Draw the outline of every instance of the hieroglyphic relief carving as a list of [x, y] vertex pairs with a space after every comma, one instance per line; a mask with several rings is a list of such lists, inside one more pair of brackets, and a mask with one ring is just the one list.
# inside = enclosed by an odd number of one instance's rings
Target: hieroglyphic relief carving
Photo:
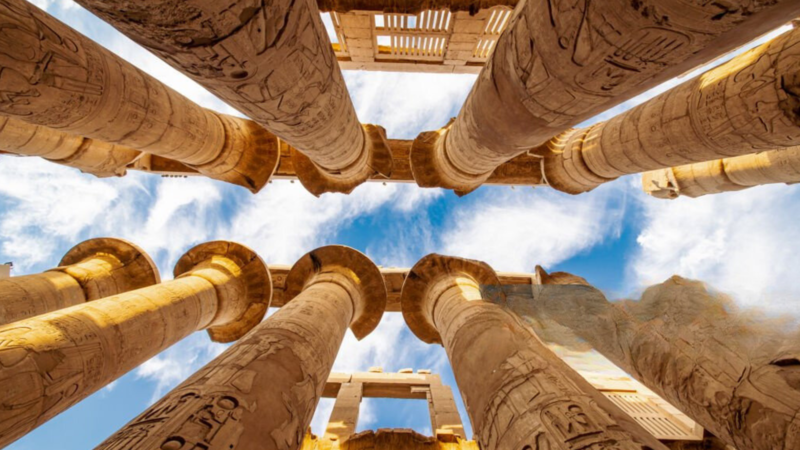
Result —
[[[261, 316], [265, 313], [271, 292], [269, 274], [261, 259], [248, 259], [248, 264], [240, 265], [238, 256], [253, 254], [237, 244], [227, 242], [230, 252], [213, 254], [176, 274], [175, 280], [59, 310], [16, 322], [0, 328], [0, 446], [7, 445], [191, 333], [204, 328], [224, 327], [231, 323], [244, 322], [234, 312], [249, 311], [252, 304], [262, 303]], [[191, 255], [199, 248], [225, 249], [218, 242], [199, 245], [186, 254]], [[260, 287], [254, 290], [247, 287], [255, 284], [256, 272], [261, 274]]]
[[483, 450], [535, 450], [666, 449], [657, 440], [594, 388], [546, 347], [517, 317], [499, 305], [485, 300], [503, 294], [490, 287], [499, 285], [496, 274], [485, 264], [472, 261], [429, 254], [412, 268], [403, 286], [402, 299], [403, 314], [411, 330], [425, 342], [440, 342], [445, 348], [476, 435]]
[[[239, 341], [138, 417], [96, 448], [107, 450], [130, 450], [144, 448], [170, 450], [250, 448], [291, 450], [300, 448], [346, 331], [351, 324], [370, 323], [372, 327], [355, 332], [358, 337], [370, 332], [381, 318], [386, 299], [383, 283], [378, 268], [358, 252], [338, 245], [315, 250], [299, 260], [288, 275], [291, 300], [276, 313], [258, 325]], [[199, 420], [197, 416], [219, 406], [220, 401], [237, 406], [227, 421], [219, 423]], [[170, 406], [179, 404], [188, 397], [187, 406], [179, 409]]]
[[737, 448], [760, 450], [790, 450], [800, 446], [800, 424], [798, 420], [800, 408], [800, 391], [797, 384], [800, 368], [795, 336], [782, 336], [780, 323], [757, 324], [752, 313], [742, 314], [721, 294], [711, 292], [701, 283], [674, 277], [661, 284], [648, 288], [638, 302], [611, 303], [598, 291], [576, 278], [553, 277], [538, 269], [542, 285], [534, 290], [534, 298], [526, 312], [552, 320], [570, 329], [617, 365], [721, 439]]
[[716, 160], [722, 157], [744, 155], [766, 150], [784, 149], [800, 145], [800, 122], [797, 99], [800, 94], [800, 30], [794, 30], [742, 55], [635, 108], [609, 120], [584, 129], [572, 130], [550, 141], [542, 151], [545, 155], [543, 169], [546, 180], [553, 188], [570, 193], [582, 193], [622, 175], [697, 162]]
[[204, 109], [32, 5], [22, 0], [3, 0], [0, 4], [0, 114], [36, 125], [41, 125], [177, 160], [189, 165], [210, 177], [238, 184], [256, 191], [267, 182], [277, 160], [275, 138], [253, 122], [220, 114]]
[[735, 191], [766, 184], [783, 183], [789, 184], [800, 183], [800, 147], [793, 147], [785, 149], [764, 151], [760, 153], [691, 164], [643, 173], [642, 179], [643, 190], [654, 197], [672, 199], [680, 196], [699, 197], [704, 195]]
[[136, 246], [123, 240], [111, 238], [96, 238], [85, 241], [68, 251], [57, 268], [38, 274], [7, 278], [0, 281], [0, 326], [85, 302], [153, 285], [160, 281], [159, 273], [155, 265], [146, 253]]
[[[416, 181], [423, 187], [445, 187], [467, 192], [478, 186], [502, 163], [539, 145], [568, 128], [655, 85], [752, 39], [800, 13], [800, 5], [790, 1], [739, 0], [727, 2], [698, 2], [693, 0], [653, 1], [614, 0], [601, 2], [589, 0], [546, 0], [520, 3], [506, 32], [500, 37], [492, 57], [481, 73], [457, 118], [440, 132], [435, 145], [419, 147], [420, 155], [412, 159]], [[773, 13], [779, 10], [787, 14], [782, 17]], [[770, 20], [759, 20], [769, 14]]]
[[310, 158], [323, 175], [335, 180], [340, 174], [346, 178], [359, 174], [363, 182], [374, 172], [365, 168], [371, 158], [364, 131], [358, 121], [324, 26], [315, 3], [309, 0], [296, 2], [287, 1], [244, 0], [221, 2], [206, 0], [179, 1], [173, 0], [152, 0], [144, 2], [125, 0], [104, 1], [83, 0], [79, 3], [164, 60], [199, 83]]

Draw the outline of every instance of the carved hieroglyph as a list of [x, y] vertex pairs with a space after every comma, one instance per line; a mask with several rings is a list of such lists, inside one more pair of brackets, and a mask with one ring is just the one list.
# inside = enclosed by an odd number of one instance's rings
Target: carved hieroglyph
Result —
[[412, 152], [412, 164], [417, 182], [424, 187], [445, 187], [467, 192], [478, 186], [502, 163], [541, 144], [570, 127], [661, 82], [692, 68], [744, 43], [800, 14], [800, 3], [790, 0], [733, 0], [725, 1], [667, 0], [528, 0], [520, 3], [506, 32], [500, 37], [491, 59], [481, 73], [455, 122], [426, 139], [421, 139]]
[[51, 128], [35, 125], [9, 117], [0, 116], [0, 151], [25, 156], [38, 156], [56, 163], [76, 168], [99, 177], [120, 176], [125, 175], [127, 165], [136, 159], [140, 155], [139, 151], [125, 147], [70, 134]]
[[543, 168], [546, 180], [553, 188], [570, 193], [582, 193], [622, 175], [752, 153], [765, 150], [783, 149], [800, 145], [800, 30], [795, 29], [651, 100], [607, 121], [587, 128], [569, 131], [548, 143]]
[[188, 164], [209, 177], [237, 184], [256, 192], [266, 183], [277, 162], [277, 143], [275, 137], [253, 122], [216, 113], [198, 106], [160, 82], [24, 0], [0, 0], [0, 114], [33, 124], [47, 126], [78, 135], [159, 155]]
[[271, 280], [266, 266], [253, 252], [237, 244], [225, 242], [212, 242], [196, 247], [183, 256], [176, 267], [176, 279], [156, 285], [74, 306], [0, 327], [0, 447], [4, 447], [53, 417], [195, 331], [208, 328], [212, 338], [237, 339], [261, 320], [268, 306], [271, 293]]
[[[234, 0], [230, 1], [200, 0], [79, 0], [78, 2], [177, 69], [184, 73], [306, 155], [322, 173], [316, 176], [328, 178], [327, 191], [350, 192], [355, 177], [362, 183], [375, 171], [390, 175], [391, 167], [380, 166], [380, 162], [391, 161], [386, 146], [373, 147], [371, 139], [360, 125], [315, 2], [311, 0], [295, 1]], [[378, 153], [377, 162], [373, 153]]]
[[735, 191], [766, 184], [783, 183], [789, 184], [800, 183], [800, 146], [786, 149], [765, 151], [760, 153], [675, 167], [644, 173], [642, 180], [644, 191], [655, 197], [670, 199], [680, 196], [699, 197], [704, 195]]
[[378, 268], [364, 255], [347, 247], [329, 246], [312, 251], [295, 264], [287, 278], [289, 302], [214, 360], [96, 448], [110, 450], [156, 449], [169, 450], [205, 449], [210, 450], [248, 449], [271, 450], [299, 450], [348, 326], [360, 340], [377, 326], [385, 308], [386, 290]]
[[401, 299], [404, 317], [412, 331], [425, 342], [442, 344], [446, 350], [476, 436], [482, 450], [562, 449], [571, 450], [611, 448], [617, 449], [666, 450], [658, 441], [547, 348], [515, 315], [493, 301], [487, 301], [490, 296], [502, 296], [496, 274], [488, 265], [474, 261], [429, 254], [413, 267], [404, 283]]
[[68, 251], [57, 268], [38, 274], [0, 279], [0, 325], [6, 324], [89, 301], [153, 285], [159, 283], [160, 279], [156, 266], [145, 252], [136, 246], [123, 240], [111, 238], [98, 238], [85, 241]]
[[540, 285], [534, 292], [532, 308], [572, 330], [610, 360], [721, 439], [739, 449], [758, 450], [787, 450], [800, 448], [800, 355], [794, 339], [784, 345], [760, 327], [755, 329], [731, 315], [726, 306], [701, 283], [674, 277], [645, 291], [640, 301], [620, 305], [609, 303], [601, 293], [576, 277], [561, 273], [549, 275], [537, 267]]

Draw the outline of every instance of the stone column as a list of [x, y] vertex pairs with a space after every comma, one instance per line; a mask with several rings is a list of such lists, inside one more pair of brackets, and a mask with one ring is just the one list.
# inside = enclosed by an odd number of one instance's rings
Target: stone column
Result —
[[523, 313], [542, 315], [573, 331], [618, 366], [722, 440], [738, 449], [759, 450], [787, 450], [800, 448], [800, 355], [796, 345], [787, 345], [783, 351], [768, 334], [766, 327], [752, 329], [732, 316], [718, 294], [709, 293], [704, 284], [676, 277], [646, 290], [640, 301], [623, 304], [609, 303], [602, 294], [580, 278], [563, 273], [547, 274], [537, 267], [537, 278], [531, 310]]
[[800, 30], [795, 29], [657, 97], [609, 120], [587, 128], [570, 131], [549, 142], [543, 165], [544, 176], [548, 184], [561, 191], [575, 194], [588, 191], [619, 176], [651, 170], [754, 153], [764, 150], [785, 149], [800, 145]]
[[503, 299], [496, 273], [484, 263], [432, 254], [422, 259], [411, 269], [404, 283], [401, 298], [403, 315], [414, 334], [426, 343], [441, 343], [446, 350], [476, 436], [482, 450], [513, 450], [555, 448], [571, 449], [602, 448], [666, 450], [658, 441], [547, 348], [519, 318], [499, 304]]
[[126, 166], [137, 158], [141, 153], [130, 148], [98, 141], [67, 133], [51, 128], [32, 124], [12, 118], [0, 116], [0, 151], [22, 156], [37, 156], [56, 163], [76, 168], [83, 172], [92, 174], [99, 177], [122, 176], [126, 174]]
[[300, 448], [348, 326], [360, 340], [377, 326], [385, 309], [386, 289], [378, 268], [363, 254], [344, 246], [330, 246], [317, 249], [302, 257], [287, 275], [285, 298], [292, 299], [238, 342], [96, 448], [119, 450], [151, 448], [169, 450], [203, 448], [209, 450], [296, 450]]
[[153, 286], [56, 311], [0, 327], [0, 447], [8, 445], [53, 417], [195, 331], [207, 329], [213, 341], [226, 342], [239, 338], [263, 318], [271, 297], [271, 280], [267, 268], [257, 255], [247, 248], [234, 243], [217, 241], [199, 245], [182, 256], [175, 269], [176, 279]]
[[462, 422], [450, 387], [442, 384], [441, 379], [438, 375], [428, 375], [427, 378], [430, 382], [429, 391], [427, 395], [432, 428], [434, 436], [441, 436], [448, 435], [455, 436], [463, 440], [468, 439], [465, 435]]
[[356, 432], [363, 392], [363, 384], [359, 382], [347, 382], [342, 384], [337, 395], [334, 406], [323, 437], [323, 440], [343, 442]]
[[124, 240], [111, 238], [97, 238], [85, 241], [69, 250], [62, 259], [58, 267], [42, 273], [16, 277], [0, 280], [0, 326], [49, 312], [160, 283], [160, 277], [157, 268], [147, 254], [138, 247]]
[[375, 138], [368, 129], [360, 125], [315, 1], [272, 1], [238, 0], [223, 2], [208, 0], [149, 0], [145, 1], [113, 0], [79, 0], [80, 4], [165, 61], [197, 82], [304, 154], [308, 158], [306, 170], [298, 173], [300, 180], [312, 192], [348, 192], [376, 172], [389, 176], [391, 172], [391, 157], [384, 140]]
[[200, 107], [155, 79], [24, 0], [0, 0], [0, 114], [36, 125], [46, 126], [77, 135], [158, 155], [185, 163], [207, 176], [243, 186], [253, 191], [259, 190], [268, 180], [277, 163], [277, 139], [254, 122], [216, 113]]
[[691, 164], [643, 173], [642, 183], [644, 191], [653, 197], [672, 199], [680, 196], [699, 197], [704, 195], [741, 190], [760, 185], [780, 183], [792, 184], [800, 182], [800, 146], [781, 150], [771, 150], [755, 154]]
[[538, 1], [528, 0], [518, 4], [514, 15], [455, 121], [439, 131], [420, 135], [412, 152], [412, 167], [419, 186], [450, 188], [462, 193], [471, 191], [485, 181], [500, 164], [541, 144], [571, 127], [644, 91], [733, 49], [800, 15], [800, 3], [789, 0], [772, 2], [744, 0], [717, 2], [699, 2], [691, 0], [670, 0], [637, 1], [623, 0]]

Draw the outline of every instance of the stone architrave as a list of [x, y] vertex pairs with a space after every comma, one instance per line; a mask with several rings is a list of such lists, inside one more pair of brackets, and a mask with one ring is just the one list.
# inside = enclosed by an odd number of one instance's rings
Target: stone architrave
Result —
[[573, 0], [530, 1], [520, 3], [455, 121], [437, 132], [422, 133], [415, 143], [411, 161], [417, 183], [424, 187], [445, 187], [465, 194], [482, 184], [500, 164], [542, 144], [571, 127], [658, 84], [662, 83], [745, 43], [800, 15], [800, 3], [793, 1], [732, 0], [723, 2], [686, 0]]
[[237, 0], [224, 2], [212, 0], [78, 0], [80, 4], [159, 57], [279, 137], [308, 158], [304, 170], [297, 173], [301, 181], [312, 193], [333, 192], [349, 192], [376, 172], [388, 177], [391, 173], [391, 156], [384, 140], [374, 134], [369, 126], [360, 125], [316, 4], [312, 0], [290, 1]]
[[766, 150], [783, 150], [800, 145], [800, 29], [795, 29], [665, 93], [607, 121], [586, 128], [569, 131], [551, 141], [546, 147], [543, 169], [546, 182], [555, 189], [574, 194], [585, 192], [623, 175], [755, 153]]
[[783, 346], [772, 337], [767, 338], [766, 327], [750, 328], [731, 316], [724, 304], [701, 283], [674, 276], [664, 283], [648, 288], [638, 302], [613, 304], [581, 278], [561, 272], [548, 274], [538, 267], [530, 312], [546, 317], [571, 330], [618, 366], [722, 440], [738, 449], [759, 450], [792, 450], [800, 447], [800, 353], [793, 342]]
[[348, 326], [359, 340], [369, 334], [378, 324], [385, 308], [386, 290], [379, 269], [363, 254], [344, 246], [330, 246], [317, 249], [302, 257], [293, 267], [287, 277], [287, 297], [292, 299], [247, 335], [101, 444], [96, 449], [175, 449], [202, 448], [208, 450], [277, 450], [296, 450], [300, 448]]
[[0, 447], [4, 447], [197, 330], [207, 329], [212, 339], [219, 342], [228, 342], [239, 338], [261, 321], [268, 307], [271, 294], [271, 279], [266, 266], [256, 254], [239, 244], [218, 241], [199, 245], [185, 254], [176, 265], [174, 280], [45, 314], [0, 327]]
[[23, 0], [0, 0], [0, 114], [32, 124], [44, 126], [100, 141], [158, 155], [187, 164], [209, 177], [243, 186], [256, 192], [266, 184], [275, 167], [279, 155], [277, 139], [254, 122], [213, 112], [201, 107], [31, 4]]
[[481, 262], [432, 254], [422, 259], [411, 270], [403, 286], [401, 300], [404, 318], [415, 335], [425, 342], [442, 344], [447, 353], [481, 450], [516, 450], [554, 448], [574, 450], [592, 448], [667, 450], [663, 445], [547, 348], [518, 317], [499, 304], [503, 298], [496, 273], [487, 265]]
[[642, 178], [643, 190], [650, 195], [659, 198], [672, 199], [680, 196], [699, 197], [704, 195], [741, 190], [760, 185], [782, 183], [791, 184], [800, 183], [800, 146], [786, 149], [765, 151], [760, 153], [691, 164], [644, 173]]
[[126, 166], [137, 158], [142, 153], [133, 149], [66, 133], [55, 129], [32, 124], [12, 118], [0, 116], [0, 152], [5, 152], [21, 156], [38, 156], [55, 163], [77, 168], [83, 172], [92, 174], [99, 177], [122, 176], [126, 174]]
[[158, 269], [148, 255], [138, 247], [124, 240], [112, 238], [96, 238], [85, 241], [69, 250], [62, 259], [58, 267], [42, 273], [8, 278], [0, 280], [0, 326], [64, 308], [153, 285], [160, 282]]

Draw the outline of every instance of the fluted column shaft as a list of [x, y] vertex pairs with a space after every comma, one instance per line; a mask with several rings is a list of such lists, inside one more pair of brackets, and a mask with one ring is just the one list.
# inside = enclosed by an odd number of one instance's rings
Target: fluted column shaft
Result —
[[256, 191], [267, 182], [277, 160], [277, 140], [253, 122], [216, 113], [200, 107], [160, 82], [24, 0], [1, 0], [0, 9], [0, 114], [27, 122], [173, 159], [191, 166], [210, 177], [239, 184]]
[[[287, 276], [287, 286], [299, 291], [288, 303], [227, 350], [101, 444], [96, 449], [130, 450], [146, 448], [174, 450], [192, 448], [212, 450], [296, 450], [300, 447], [326, 383], [347, 328], [364, 319], [364, 311], [376, 306], [376, 314], [369, 317], [376, 326], [385, 306], [385, 289], [379, 270], [362, 255], [349, 249], [333, 246], [315, 250], [298, 261]], [[383, 289], [382, 294], [364, 286]]]
[[[175, 280], [23, 320], [0, 328], [0, 446], [7, 445], [195, 331], [211, 327], [224, 327], [237, 320], [252, 303], [248, 303], [247, 268], [235, 261], [218, 255], [212, 260], [202, 262]], [[264, 282], [269, 283], [269, 275], [263, 266]]]
[[790, 450], [800, 447], [800, 392], [797, 382], [800, 372], [797, 349], [783, 354], [772, 344], [761, 347], [750, 345], [761, 338], [736, 322], [700, 283], [674, 277], [665, 283], [649, 288], [638, 303], [633, 303], [626, 309], [608, 302], [600, 292], [588, 286], [543, 286], [534, 299], [532, 308], [572, 330], [615, 364], [718, 437], [737, 448], [755, 450]]
[[800, 47], [800, 29], [795, 29], [659, 96], [609, 120], [586, 128], [569, 131], [550, 142], [543, 166], [546, 180], [553, 188], [571, 193], [585, 192], [623, 175], [753, 153], [765, 150], [784, 149], [800, 145]]
[[741, 190], [760, 185], [781, 183], [792, 184], [800, 182], [800, 146], [779, 150], [771, 150], [760, 153], [674, 167], [645, 173], [642, 179], [644, 191], [653, 196], [661, 198], [675, 198], [679, 196], [699, 197], [704, 195]]
[[467, 192], [483, 183], [499, 165], [542, 144], [563, 131], [643, 91], [712, 59], [751, 40], [800, 14], [800, 4], [789, 0], [774, 2], [738, 0], [724, 2], [699, 2], [688, 0], [631, 1], [627, 0], [579, 1], [526, 1], [518, 3], [514, 16], [494, 48], [494, 53], [480, 75], [455, 121], [427, 141], [423, 133], [411, 156], [417, 182], [424, 187], [439, 186]]
[[90, 301], [156, 284], [160, 281], [158, 270], [148, 256], [140, 249], [134, 245], [118, 239], [106, 238], [98, 238], [85, 241], [70, 250], [63, 258], [60, 267], [38, 274], [7, 278], [0, 280], [0, 326], [27, 318]]
[[[373, 161], [373, 143], [359, 122], [315, 1], [311, 0], [296, 1], [278, 0], [267, 2], [240, 0], [222, 3], [209, 0], [151, 0], [143, 2], [124, 0], [80, 0], [79, 3], [158, 56], [285, 141], [312, 161], [321, 174], [299, 173], [302, 182], [319, 183], [307, 178], [323, 177], [329, 179], [312, 192], [349, 192], [356, 185], [366, 180], [380, 165]], [[380, 153], [389, 153], [382, 141]]]
[[484, 299], [478, 277], [465, 271], [459, 273], [451, 266], [449, 273], [429, 274], [425, 291], [407, 289], [423, 259], [412, 271], [403, 288], [403, 312], [413, 331], [422, 338], [408, 313], [411, 296], [424, 295], [419, 301], [422, 316], [431, 318], [429, 331], [436, 330], [447, 353], [476, 436], [483, 450], [518, 450], [528, 448], [580, 448], [612, 446], [622, 449], [666, 449], [661, 444], [548, 349], [517, 317], [502, 307]]

